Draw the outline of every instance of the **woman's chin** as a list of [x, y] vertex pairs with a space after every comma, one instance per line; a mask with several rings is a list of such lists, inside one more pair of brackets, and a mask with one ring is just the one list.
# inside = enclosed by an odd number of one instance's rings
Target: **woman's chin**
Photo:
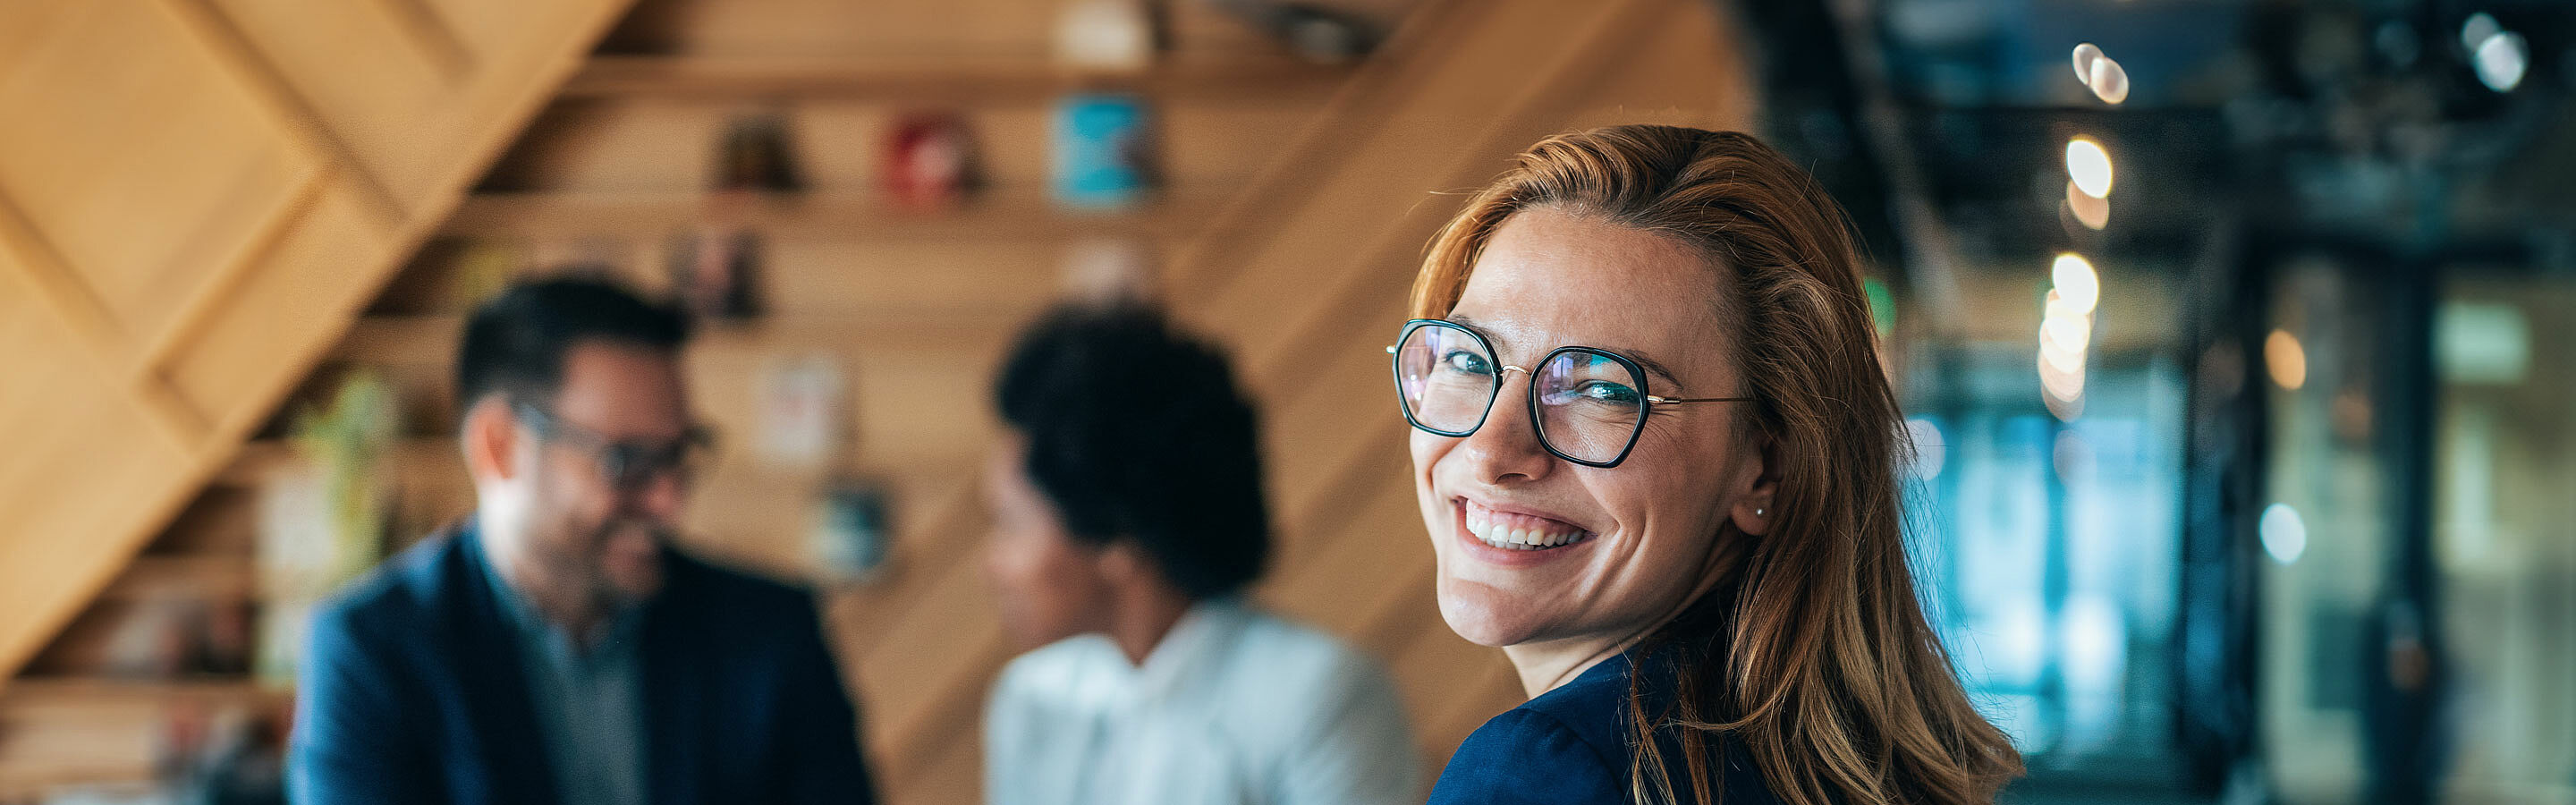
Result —
[[1499, 648], [1526, 642], [1536, 630], [1529, 617], [1531, 613], [1528, 606], [1497, 590], [1481, 584], [1441, 578], [1437, 586], [1439, 609], [1444, 620], [1458, 636], [1477, 645]]

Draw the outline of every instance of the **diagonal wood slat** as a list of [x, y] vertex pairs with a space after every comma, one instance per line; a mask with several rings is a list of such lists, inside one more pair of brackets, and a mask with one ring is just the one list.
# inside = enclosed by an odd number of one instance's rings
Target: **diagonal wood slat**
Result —
[[[276, 19], [237, 16], [250, 0], [101, 0], [97, 3], [0, 5], [0, 29], [25, 32], [0, 58], [0, 106], [28, 112], [0, 121], [0, 265], [54, 302], [52, 314], [0, 329], [0, 350], [13, 376], [49, 376], [60, 382], [0, 387], [15, 450], [0, 465], [0, 681], [13, 674], [225, 465], [251, 429], [316, 361], [411, 250], [551, 94], [626, 5], [626, 0], [576, 0], [546, 5], [500, 26], [457, 26], [449, 33], [473, 53], [476, 70], [436, 92], [364, 94], [367, 102], [441, 120], [431, 129], [357, 127], [312, 88], [339, 79], [283, 69], [282, 48], [316, 43], [268, 28]], [[418, 154], [424, 181], [391, 185], [357, 155], [368, 148]], [[324, 40], [333, 70], [399, 70], [402, 56]], [[127, 435], [158, 430], [170, 438], [154, 446]]]

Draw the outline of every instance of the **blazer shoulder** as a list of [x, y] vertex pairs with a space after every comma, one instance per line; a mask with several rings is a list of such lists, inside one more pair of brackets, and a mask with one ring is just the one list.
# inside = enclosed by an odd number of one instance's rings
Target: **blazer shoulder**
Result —
[[1431, 804], [1492, 802], [1603, 803], [1624, 802], [1620, 780], [1625, 764], [1612, 762], [1621, 753], [1607, 752], [1551, 713], [1524, 705], [1496, 716], [1474, 731], [1455, 751], [1434, 788]]
[[433, 535], [390, 558], [322, 600], [316, 607], [313, 621], [316, 629], [348, 630], [359, 635], [392, 635], [418, 633], [423, 620], [442, 607], [454, 593], [456, 562], [467, 561], [454, 534]]
[[1630, 702], [1630, 671], [1623, 664], [1607, 673], [1587, 673], [1522, 705], [1521, 709], [1543, 716], [1610, 758], [1624, 758], [1628, 752], [1628, 741], [1623, 728], [1628, 724], [1627, 708]]
[[[1672, 685], [1663, 675], [1669, 669], [1660, 658], [1650, 658], [1645, 665], [1649, 678], [1632, 680], [1640, 667], [1624, 656], [1598, 673], [1589, 673], [1524, 705], [1522, 709], [1544, 714], [1583, 743], [1595, 749], [1623, 797], [1630, 786], [1630, 766], [1637, 756], [1631, 740], [1636, 723], [1631, 705], [1640, 705], [1650, 719], [1665, 711], [1673, 700]], [[1778, 801], [1740, 741], [1730, 734], [1710, 734], [1703, 747], [1726, 803], [1757, 805]], [[1666, 759], [1677, 790], [1687, 789], [1680, 776], [1685, 752], [1679, 737], [1670, 730], [1657, 730], [1655, 741], [1659, 754]], [[1688, 794], [1681, 795], [1684, 802], [1697, 801]]]

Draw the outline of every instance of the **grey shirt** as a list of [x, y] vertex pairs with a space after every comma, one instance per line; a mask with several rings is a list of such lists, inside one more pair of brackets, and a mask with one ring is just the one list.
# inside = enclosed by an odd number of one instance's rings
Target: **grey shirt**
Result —
[[498, 568], [487, 568], [495, 593], [512, 624], [537, 721], [562, 803], [569, 805], [645, 805], [646, 793], [640, 657], [640, 609], [628, 609], [597, 627], [597, 639], [588, 645], [544, 618], [502, 579]]

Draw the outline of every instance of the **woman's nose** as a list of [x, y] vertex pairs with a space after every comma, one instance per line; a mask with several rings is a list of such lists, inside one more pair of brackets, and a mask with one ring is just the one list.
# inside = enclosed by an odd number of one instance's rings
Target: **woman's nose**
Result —
[[[1534, 480], [1544, 477], [1554, 464], [1554, 458], [1545, 450], [1535, 429], [1526, 386], [1532, 376], [1526, 369], [1509, 365], [1502, 367], [1503, 380], [1483, 423], [1475, 432], [1463, 438], [1458, 448], [1460, 457], [1470, 462], [1478, 481], [1491, 484], [1507, 483], [1516, 477], [1522, 480]], [[1521, 377], [1518, 385], [1512, 381], [1514, 372]]]

